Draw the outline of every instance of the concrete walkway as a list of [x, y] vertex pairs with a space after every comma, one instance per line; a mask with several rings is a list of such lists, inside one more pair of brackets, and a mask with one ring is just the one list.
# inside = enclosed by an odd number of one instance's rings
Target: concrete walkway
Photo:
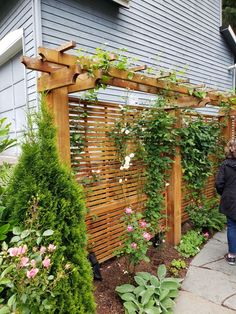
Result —
[[226, 231], [215, 234], [213, 238], [209, 240], [203, 248], [192, 261], [189, 268], [186, 276], [181, 286], [181, 290], [175, 304], [174, 314], [236, 314], [236, 266], [229, 265], [224, 259], [224, 255], [227, 251], [228, 247], [227, 246]]

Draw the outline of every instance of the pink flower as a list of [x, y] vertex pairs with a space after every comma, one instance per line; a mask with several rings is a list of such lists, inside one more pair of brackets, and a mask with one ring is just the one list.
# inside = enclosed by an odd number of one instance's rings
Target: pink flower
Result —
[[201, 205], [200, 204], [199, 209], [202, 209], [204, 207]]
[[38, 272], [40, 270], [37, 268], [33, 268], [29, 271], [27, 271], [27, 276], [30, 280], [30, 278], [34, 278]]
[[128, 214], [128, 215], [132, 213], [132, 208], [129, 207], [125, 209], [126, 214]]
[[46, 251], [46, 247], [45, 246], [41, 246], [40, 250], [40, 254], [44, 254]]
[[143, 234], [143, 238], [148, 241], [151, 239], [151, 234], [147, 233], [149, 232], [144, 232]]
[[21, 255], [25, 254], [27, 250], [27, 245], [22, 245], [24, 246], [20, 246], [18, 249], [18, 254]]
[[43, 261], [42, 263], [45, 268], [49, 268], [50, 266], [50, 260], [47, 256]]
[[207, 232], [206, 232], [202, 235], [204, 235], [204, 237], [208, 238], [209, 237], [209, 233]]
[[134, 241], [132, 244], [131, 242], [131, 247], [134, 249], [138, 248], [137, 247], [137, 245]]
[[53, 252], [56, 248], [57, 247], [52, 244], [49, 244], [48, 249], [49, 252]]
[[20, 267], [24, 267], [28, 266], [29, 258], [27, 257], [22, 257], [20, 261]]
[[36, 262], [33, 258], [31, 261], [32, 268], [33, 267], [37, 266], [36, 265]]
[[13, 256], [17, 256], [18, 254], [18, 248], [16, 247], [12, 247], [14, 248], [9, 248], [8, 251], [9, 255], [13, 257]]
[[143, 220], [141, 220], [140, 219], [139, 224], [141, 228], [146, 228], [147, 226], [147, 222]]
[[127, 230], [128, 232], [132, 232], [133, 230], [133, 226], [129, 225], [128, 224]]

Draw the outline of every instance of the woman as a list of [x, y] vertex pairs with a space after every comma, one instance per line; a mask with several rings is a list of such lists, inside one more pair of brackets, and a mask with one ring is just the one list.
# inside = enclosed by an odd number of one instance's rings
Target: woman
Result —
[[216, 188], [217, 192], [221, 195], [220, 208], [220, 212], [227, 216], [227, 230], [228, 248], [228, 252], [225, 256], [226, 261], [231, 265], [235, 265], [236, 261], [236, 140], [232, 140], [228, 142], [225, 151], [226, 159], [222, 163], [219, 169], [216, 179]]

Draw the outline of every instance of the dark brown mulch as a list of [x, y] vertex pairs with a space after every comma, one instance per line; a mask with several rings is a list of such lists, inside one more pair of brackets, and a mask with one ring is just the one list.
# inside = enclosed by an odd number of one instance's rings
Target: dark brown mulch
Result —
[[[115, 291], [116, 286], [129, 282], [129, 278], [125, 271], [125, 267], [124, 258], [115, 258], [111, 260], [106, 262], [101, 265], [101, 271], [103, 279], [102, 281], [95, 281], [95, 298], [97, 305], [97, 314], [119, 314], [124, 313], [122, 303]], [[144, 271], [149, 272], [155, 275], [158, 267], [161, 264], [166, 264], [167, 269], [173, 259], [183, 259], [175, 249], [174, 247], [165, 243], [160, 247], [156, 248], [152, 247], [149, 248], [148, 255], [150, 258], [150, 263], [143, 262], [136, 268], [136, 272], [140, 271]], [[184, 278], [188, 269], [184, 269], [179, 272], [179, 277]], [[185, 259], [186, 264], [189, 265], [191, 259]]]

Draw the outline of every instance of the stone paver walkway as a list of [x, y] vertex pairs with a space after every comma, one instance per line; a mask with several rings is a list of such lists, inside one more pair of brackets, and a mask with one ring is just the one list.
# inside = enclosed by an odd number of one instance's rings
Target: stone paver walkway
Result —
[[228, 250], [227, 244], [226, 231], [216, 233], [213, 238], [209, 240], [203, 248], [192, 261], [189, 268], [186, 276], [181, 286], [181, 290], [175, 304], [174, 314], [236, 314], [236, 266], [232, 266], [227, 264], [224, 259], [224, 255]]

